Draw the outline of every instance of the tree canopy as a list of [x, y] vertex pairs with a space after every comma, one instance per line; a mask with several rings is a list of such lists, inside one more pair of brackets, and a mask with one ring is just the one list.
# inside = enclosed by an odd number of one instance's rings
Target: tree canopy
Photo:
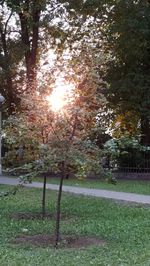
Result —
[[[95, 98], [99, 97], [99, 113], [103, 126], [115, 129], [116, 137], [128, 132], [129, 136], [140, 134], [142, 143], [146, 144], [150, 143], [150, 110], [149, 106], [150, 92], [149, 86], [150, 82], [149, 77], [149, 51], [150, 41], [149, 37], [150, 23], [149, 14], [150, 4], [148, 0], [140, 1], [107, 0], [99, 1], [95, 0], [79, 1], [70, 0], [68, 2], [64, 0], [43, 1], [23, 1], [5, 0], [1, 1], [0, 16], [0, 91], [6, 98], [8, 114], [13, 113], [20, 104], [21, 94], [33, 94], [37, 90], [44, 90], [50, 93], [53, 86], [54, 79], [56, 79], [62, 72], [66, 80], [75, 82], [80, 94], [86, 96], [89, 101], [91, 89], [95, 91]], [[53, 64], [50, 63], [50, 52], [54, 55]], [[92, 103], [90, 108], [93, 108]]]

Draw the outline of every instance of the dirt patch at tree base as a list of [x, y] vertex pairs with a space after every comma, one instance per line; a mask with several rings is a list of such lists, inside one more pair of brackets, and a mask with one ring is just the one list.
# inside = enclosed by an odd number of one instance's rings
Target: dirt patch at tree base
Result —
[[[74, 236], [63, 236], [58, 246], [60, 248], [74, 248], [76, 249], [81, 248], [85, 248], [89, 246], [95, 245], [100, 246], [105, 244], [107, 243], [103, 240], [95, 237]], [[41, 234], [39, 235], [27, 235], [18, 237], [10, 243], [16, 244], [20, 244], [38, 247], [54, 247], [55, 240], [54, 236]]]
[[[25, 212], [20, 212], [18, 213], [14, 213], [10, 215], [10, 218], [17, 220], [34, 220], [39, 219], [37, 220], [46, 219], [56, 219], [56, 215], [55, 214], [45, 213], [44, 218], [42, 214], [43, 213], [37, 213], [39, 212], [35, 213], [30, 212], [24, 213]], [[73, 218], [73, 217], [70, 216], [70, 217], [65, 214], [61, 214], [61, 219], [65, 220], [69, 220]]]

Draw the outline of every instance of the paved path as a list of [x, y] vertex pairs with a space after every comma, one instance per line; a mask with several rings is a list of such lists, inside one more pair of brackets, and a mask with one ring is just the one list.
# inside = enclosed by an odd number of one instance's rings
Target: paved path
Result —
[[[80, 188], [82, 187], [66, 186], [64, 184], [63, 189], [63, 191], [66, 192], [83, 195], [87, 196], [91, 196], [103, 198], [107, 198], [111, 199], [124, 201], [137, 203], [146, 204], [150, 204], [150, 196], [146, 195], [143, 195], [132, 193], [119, 192], [104, 190], [98, 189]], [[0, 184], [15, 185], [16, 185], [20, 182], [19, 181], [17, 178], [1, 177], [0, 177]], [[27, 184], [24, 186], [29, 187], [42, 188], [42, 183], [40, 182], [32, 182], [31, 184]], [[56, 190], [58, 190], [58, 185], [51, 184], [47, 184], [47, 189]]]

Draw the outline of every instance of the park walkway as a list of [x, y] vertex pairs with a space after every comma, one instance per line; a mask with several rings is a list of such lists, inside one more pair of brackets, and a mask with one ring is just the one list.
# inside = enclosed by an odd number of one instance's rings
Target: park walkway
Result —
[[[107, 198], [115, 200], [131, 202], [143, 204], [150, 204], [150, 196], [146, 195], [142, 195], [133, 193], [119, 192], [111, 191], [107, 190], [95, 189], [84, 188], [72, 186], [68, 186], [64, 185], [63, 187], [63, 191], [66, 192], [81, 195], [87, 196], [91, 196], [103, 198]], [[19, 184], [19, 180], [17, 178], [13, 178], [1, 176], [0, 179], [0, 184], [13, 185], [15, 185]], [[42, 188], [42, 183], [40, 182], [33, 182], [30, 184], [25, 184], [26, 187], [29, 187]], [[47, 189], [56, 190], [58, 190], [58, 185], [52, 184], [47, 184]]]

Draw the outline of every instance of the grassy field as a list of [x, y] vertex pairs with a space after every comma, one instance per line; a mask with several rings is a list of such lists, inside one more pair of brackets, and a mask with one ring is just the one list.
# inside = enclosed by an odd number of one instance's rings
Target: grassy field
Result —
[[[64, 180], [64, 185], [69, 185], [74, 186], [91, 188], [102, 189], [117, 191], [128, 192], [141, 194], [150, 195], [150, 181], [126, 180], [118, 180], [116, 185], [111, 184], [104, 180], [100, 179], [90, 179], [82, 180], [74, 179], [70, 179], [68, 180]], [[57, 178], [47, 178], [47, 181], [48, 183], [57, 184], [59, 183], [59, 179]], [[36, 181], [38, 181], [42, 182], [42, 178], [37, 178]]]
[[[54, 232], [54, 220], [16, 220], [11, 216], [19, 212], [30, 212], [34, 213], [40, 211], [41, 193], [41, 189], [30, 189], [24, 188], [14, 196], [2, 198], [0, 198], [0, 264], [2, 266], [57, 266], [88, 266], [92, 265], [97, 266], [150, 266], [150, 208], [147, 206], [130, 205], [112, 202], [111, 200], [107, 200], [95, 198], [82, 197], [64, 194], [62, 200], [62, 212], [69, 218], [61, 221], [61, 227], [62, 234], [78, 235], [85, 236], [94, 236], [102, 239], [106, 241], [105, 246], [91, 246], [87, 248], [72, 250], [74, 249], [65, 249], [55, 250], [49, 247], [45, 248], [36, 247], [32, 247], [28, 245], [15, 245], [10, 242], [17, 236], [27, 234], [32, 235], [50, 233]], [[47, 208], [51, 213], [55, 213], [55, 205], [56, 193], [48, 190], [47, 195]], [[0, 191], [9, 189], [8, 187], [0, 185]]]

